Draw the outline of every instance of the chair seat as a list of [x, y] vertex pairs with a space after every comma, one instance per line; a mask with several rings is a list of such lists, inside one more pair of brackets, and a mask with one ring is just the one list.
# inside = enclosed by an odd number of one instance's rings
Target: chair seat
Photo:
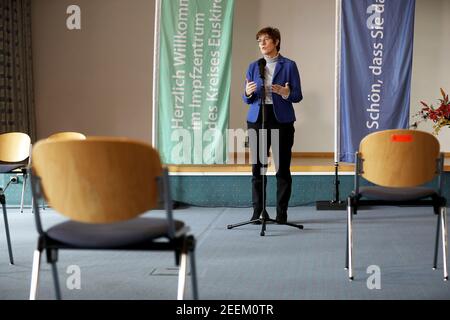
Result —
[[22, 168], [27, 165], [26, 164], [18, 163], [10, 163], [12, 164], [4, 163], [0, 163], [0, 173], [9, 173], [12, 171], [16, 169]]
[[[91, 224], [72, 221], [63, 222], [48, 229], [47, 234], [52, 239], [71, 246], [96, 249], [117, 248], [124, 247], [148, 241], [150, 242], [158, 238], [168, 236], [168, 223], [167, 219], [153, 218], [137, 218], [128, 221], [106, 224]], [[184, 227], [183, 221], [174, 220], [175, 227], [175, 231], [178, 231]]]
[[359, 194], [366, 198], [375, 200], [396, 201], [406, 201], [419, 200], [433, 196], [437, 194], [435, 190], [431, 188], [424, 187], [402, 188], [391, 188], [375, 186], [370, 186], [368, 187], [361, 187], [359, 190]]

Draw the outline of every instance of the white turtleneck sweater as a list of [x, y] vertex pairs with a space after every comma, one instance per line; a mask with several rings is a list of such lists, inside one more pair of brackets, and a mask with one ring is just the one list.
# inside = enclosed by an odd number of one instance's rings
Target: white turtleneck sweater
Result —
[[[265, 104], [273, 104], [272, 95], [272, 85], [275, 68], [278, 61], [279, 55], [280, 54], [276, 54], [278, 55], [272, 58], [265, 56], [263, 57], [266, 61], [265, 72]], [[286, 96], [282, 96], [283, 99], [287, 99], [289, 95], [289, 94]]]
[[268, 57], [264, 56], [265, 61], [266, 59], [265, 74], [265, 103], [268, 104], [273, 104], [272, 95], [272, 84], [275, 68], [278, 60], [279, 54], [273, 58]]

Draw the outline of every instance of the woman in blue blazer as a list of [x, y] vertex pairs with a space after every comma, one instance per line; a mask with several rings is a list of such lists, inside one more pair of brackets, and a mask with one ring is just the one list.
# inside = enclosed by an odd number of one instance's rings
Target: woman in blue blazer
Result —
[[[266, 178], [263, 188], [263, 176], [260, 171], [266, 169], [267, 159], [261, 159], [259, 149], [265, 147], [267, 156], [272, 145], [272, 153], [277, 171], [276, 175], [277, 181], [277, 208], [276, 221], [281, 224], [287, 223], [287, 212], [289, 200], [291, 195], [292, 181], [290, 167], [295, 128], [294, 130], [295, 113], [292, 105], [301, 101], [303, 97], [298, 69], [295, 62], [279, 54], [280, 49], [281, 37], [279, 30], [271, 27], [267, 27], [260, 30], [256, 35], [257, 42], [263, 58], [251, 63], [246, 73], [245, 90], [243, 97], [244, 102], [250, 106], [248, 111], [247, 122], [252, 162], [252, 195], [253, 211], [252, 220], [257, 220], [262, 216], [269, 218], [268, 212], [263, 212], [263, 199], [266, 199]], [[267, 132], [266, 139], [261, 139], [260, 135], [263, 124]], [[264, 101], [264, 115], [261, 109]]]

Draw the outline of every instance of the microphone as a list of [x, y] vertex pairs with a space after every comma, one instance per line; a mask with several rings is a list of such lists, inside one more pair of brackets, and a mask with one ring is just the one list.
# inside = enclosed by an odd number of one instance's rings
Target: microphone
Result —
[[259, 72], [260, 77], [261, 79], [265, 79], [265, 72], [266, 60], [263, 58], [262, 58], [258, 60]]

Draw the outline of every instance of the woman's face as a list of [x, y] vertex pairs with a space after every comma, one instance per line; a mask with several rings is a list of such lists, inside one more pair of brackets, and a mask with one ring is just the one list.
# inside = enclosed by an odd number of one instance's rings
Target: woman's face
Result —
[[266, 34], [263, 34], [259, 36], [257, 40], [259, 48], [261, 52], [264, 56], [273, 57], [275, 57], [278, 53], [276, 46], [277, 46], [278, 42], [279, 41], [273, 42], [275, 41]]

